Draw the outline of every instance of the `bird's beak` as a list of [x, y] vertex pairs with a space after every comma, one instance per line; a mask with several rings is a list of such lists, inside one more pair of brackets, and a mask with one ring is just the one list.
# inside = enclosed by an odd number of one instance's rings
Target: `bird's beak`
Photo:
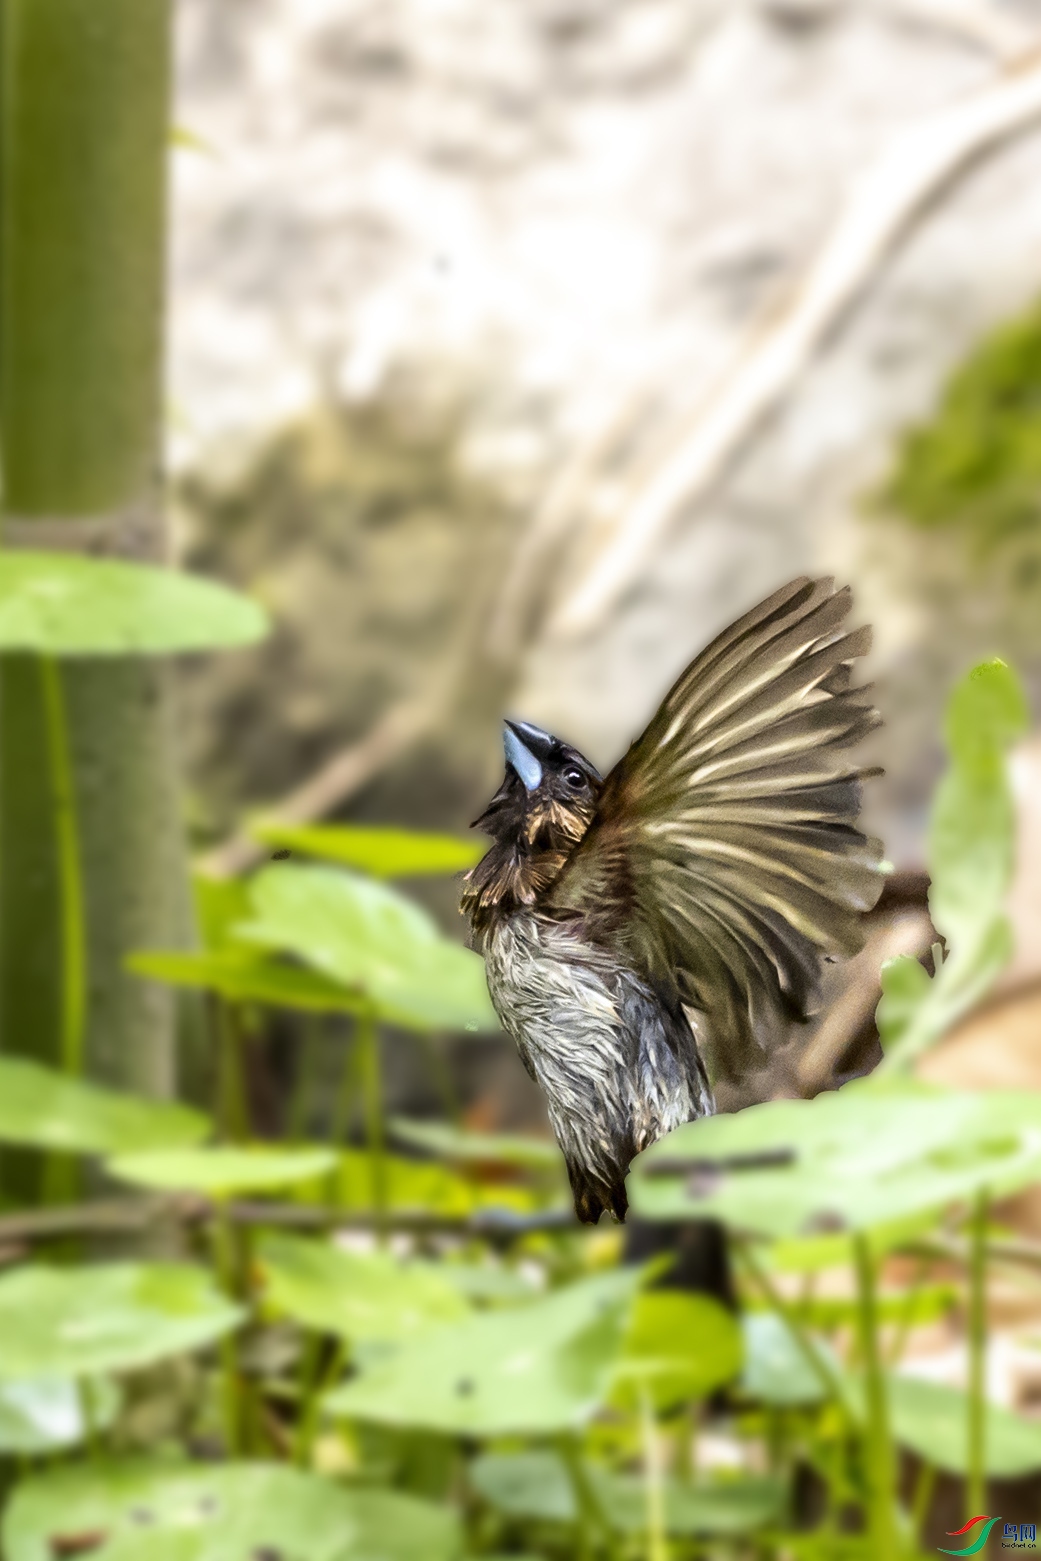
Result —
[[553, 739], [538, 728], [522, 722], [506, 721], [504, 727], [504, 746], [506, 761], [513, 768], [530, 794], [537, 789], [543, 778], [543, 766], [535, 750], [541, 749], [545, 755]]

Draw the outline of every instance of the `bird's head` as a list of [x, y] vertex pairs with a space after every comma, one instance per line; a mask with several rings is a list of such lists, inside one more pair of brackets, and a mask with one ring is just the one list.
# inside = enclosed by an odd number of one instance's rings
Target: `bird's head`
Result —
[[536, 850], [565, 848], [580, 839], [590, 824], [603, 780], [594, 766], [578, 750], [532, 724], [509, 720], [504, 725], [505, 774], [501, 786], [475, 825], [499, 840], [509, 840]]
[[520, 904], [530, 904], [553, 882], [574, 846], [582, 839], [592, 821], [603, 782], [596, 768], [572, 746], [531, 724], [510, 720], [503, 726], [506, 769], [502, 784], [473, 826], [492, 836], [495, 844], [469, 876], [462, 906], [478, 927], [495, 911], [504, 912]]

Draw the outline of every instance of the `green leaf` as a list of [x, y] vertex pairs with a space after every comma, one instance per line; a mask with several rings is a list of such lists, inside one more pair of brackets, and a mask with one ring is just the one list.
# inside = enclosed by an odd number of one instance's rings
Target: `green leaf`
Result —
[[178, 1145], [195, 1143], [209, 1132], [211, 1123], [198, 1112], [177, 1103], [141, 1099], [97, 1086], [27, 1060], [0, 1056], [0, 1141], [34, 1147], [89, 1154], [113, 1153], [149, 1145]]
[[[926, 1210], [965, 1200], [982, 1187], [1002, 1196], [1041, 1179], [1041, 1095], [944, 1091], [908, 1080], [854, 1082], [810, 1101], [777, 1101], [684, 1125], [637, 1158], [629, 1181], [632, 1207], [640, 1216], [661, 1219], [706, 1217], [776, 1238], [865, 1229], [911, 1218]], [[668, 1174], [653, 1173], [657, 1161]], [[690, 1172], [679, 1168], [689, 1156]]]
[[73, 1268], [27, 1265], [0, 1276], [0, 1378], [78, 1377], [145, 1366], [164, 1357], [207, 1346], [239, 1325], [244, 1314], [218, 1291], [205, 1270], [186, 1264], [118, 1263]]
[[973, 668], [954, 690], [948, 704], [945, 720], [945, 738], [953, 759], [968, 768], [987, 767], [994, 751], [1005, 751], [1025, 735], [1029, 726], [1029, 710], [1022, 687], [1015, 673], [998, 657]]
[[224, 950], [233, 940], [235, 925], [248, 917], [250, 908], [248, 879], [240, 878], [215, 878], [203, 873], [196, 873], [191, 880], [196, 920], [203, 947], [207, 950]]
[[525, 1304], [540, 1297], [540, 1291], [535, 1282], [517, 1269], [489, 1261], [468, 1263], [451, 1260], [438, 1264], [438, 1271], [446, 1282], [450, 1283], [467, 1301], [478, 1304], [507, 1305]]
[[279, 1190], [326, 1175], [335, 1168], [337, 1156], [333, 1150], [322, 1148], [309, 1149], [247, 1148], [213, 1146], [193, 1149], [145, 1152], [115, 1157], [105, 1166], [110, 1175], [139, 1186], [160, 1190], [197, 1192], [218, 1197], [228, 1197]]
[[464, 1163], [479, 1162], [562, 1170], [564, 1162], [559, 1148], [553, 1141], [529, 1136], [481, 1133], [465, 1130], [448, 1123], [410, 1120], [402, 1117], [392, 1117], [389, 1123], [391, 1137], [446, 1159]]
[[0, 650], [31, 650], [55, 656], [74, 656], [171, 654], [243, 645], [259, 640], [267, 630], [267, 618], [259, 605], [218, 583], [152, 566], [59, 553], [20, 551], [0, 552]]
[[520, 1308], [485, 1313], [462, 1325], [450, 1326], [402, 1348], [390, 1358], [365, 1370], [329, 1395], [325, 1402], [330, 1414], [398, 1426], [424, 1428], [458, 1435], [543, 1434], [579, 1425], [593, 1413], [606, 1395], [624, 1331], [628, 1306], [643, 1276], [630, 1270], [583, 1280]]
[[319, 1476], [272, 1464], [186, 1464], [130, 1459], [55, 1468], [18, 1485], [1, 1527], [7, 1561], [54, 1561], [56, 1538], [95, 1533], [105, 1539], [90, 1555], [101, 1561], [250, 1561], [250, 1557], [277, 1556], [283, 1561], [456, 1561], [462, 1545], [457, 1520], [451, 1511], [400, 1493], [377, 1489], [349, 1490]]
[[743, 1351], [740, 1327], [731, 1313], [712, 1299], [665, 1288], [641, 1292], [634, 1303], [618, 1375], [618, 1396], [624, 1403], [632, 1400], [641, 1385], [645, 1385], [658, 1409], [664, 1409], [686, 1398], [700, 1398], [739, 1375]]
[[85, 1440], [92, 1430], [104, 1430], [114, 1422], [119, 1406], [119, 1393], [109, 1377], [101, 1377], [78, 1384], [69, 1378], [36, 1377], [0, 1381], [0, 1454], [32, 1455], [73, 1446]]
[[425, 910], [392, 889], [369, 878], [329, 867], [284, 865], [266, 867], [252, 882], [253, 919], [237, 928], [240, 938], [266, 947], [291, 952], [329, 978], [365, 993], [387, 1020], [422, 1029], [498, 1029], [498, 1022], [488, 998], [482, 961], [476, 954], [443, 937]]
[[483, 855], [486, 847], [480, 840], [459, 838], [448, 834], [418, 832], [392, 827], [351, 825], [323, 826], [296, 826], [258, 820], [251, 827], [251, 833], [264, 843], [352, 867], [379, 878], [451, 875], [473, 866]]
[[929, 902], [932, 921], [948, 945], [948, 955], [932, 978], [905, 957], [884, 966], [877, 1022], [886, 1053], [882, 1071], [907, 1067], [983, 997], [1014, 950], [1011, 929], [1003, 909], [1012, 874], [1015, 836], [1015, 808], [1006, 763], [1007, 748], [1027, 729], [1027, 706], [1017, 678], [1003, 662], [996, 660], [978, 665], [955, 688], [948, 703], [945, 728], [951, 763], [935, 794], [930, 822], [927, 858], [931, 882]]
[[[524, 1522], [577, 1523], [579, 1514], [572, 1486], [563, 1461], [553, 1452], [534, 1451], [519, 1453], [485, 1453], [470, 1465], [470, 1479], [475, 1491], [486, 1503], [507, 1518]], [[771, 1478], [741, 1477], [688, 1486], [667, 1480], [665, 1488], [665, 1519], [668, 1532], [678, 1535], [718, 1537], [745, 1534], [776, 1519], [784, 1508], [785, 1492], [784, 1482]], [[644, 1534], [647, 1521], [645, 1487], [639, 1478], [615, 1474], [601, 1466], [590, 1464], [586, 1470], [599, 1502], [614, 1529], [630, 1534]]]
[[269, 1006], [315, 1012], [359, 1013], [366, 1006], [360, 995], [312, 970], [274, 958], [258, 956], [251, 951], [226, 949], [216, 952], [142, 951], [129, 955], [125, 967], [133, 973], [171, 985], [215, 991], [228, 1001], [262, 1003]]
[[948, 1031], [983, 999], [1013, 954], [1013, 941], [1010, 923], [1003, 914], [973, 930], [945, 962], [931, 982], [924, 970], [925, 982], [908, 974], [905, 955], [884, 963], [881, 975], [882, 996], [876, 1014], [880, 1034], [887, 1049], [881, 1071], [908, 1065]]
[[[393, 1209], [446, 1214], [468, 1214], [480, 1208], [490, 1206], [525, 1213], [538, 1205], [535, 1189], [529, 1186], [482, 1183], [435, 1162], [423, 1162], [387, 1155], [384, 1162], [387, 1181], [388, 1206]], [[372, 1160], [366, 1151], [343, 1151], [338, 1158], [333, 1195], [338, 1206], [347, 1209], [372, 1209]]]
[[459, 1289], [442, 1275], [442, 1266], [418, 1261], [403, 1262], [383, 1252], [354, 1253], [327, 1242], [271, 1233], [262, 1236], [257, 1250], [269, 1307], [308, 1327], [355, 1341], [399, 1342], [471, 1315]]
[[[743, 1315], [741, 1321], [744, 1343], [744, 1367], [740, 1383], [741, 1393], [757, 1402], [780, 1407], [794, 1407], [816, 1404], [827, 1396], [821, 1377], [813, 1368], [784, 1319], [774, 1312], [754, 1311]], [[833, 1353], [825, 1340], [813, 1338], [815, 1349], [838, 1369]]]
[[[968, 1472], [968, 1395], [960, 1389], [903, 1375], [889, 1376], [890, 1413], [894, 1437], [935, 1467], [962, 1476]], [[1041, 1469], [1041, 1423], [1025, 1419], [997, 1405], [986, 1403], [985, 1471], [993, 1479], [1015, 1479]]]

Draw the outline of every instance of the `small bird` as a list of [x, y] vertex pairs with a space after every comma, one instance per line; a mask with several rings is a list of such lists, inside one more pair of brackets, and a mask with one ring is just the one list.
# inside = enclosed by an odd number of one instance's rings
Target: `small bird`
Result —
[[718, 1077], [737, 1078], [764, 1060], [764, 1046], [785, 1019], [805, 1019], [814, 1007], [823, 962], [862, 947], [861, 915], [873, 907], [882, 889], [882, 844], [857, 830], [861, 778], [880, 772], [858, 769], [847, 750], [879, 722], [867, 688], [851, 688], [852, 662], [870, 647], [870, 629], [843, 630], [852, 595], [827, 580], [789, 582], [721, 633], [681, 674], [651, 722], [606, 778], [574, 747], [531, 724], [510, 720], [503, 731], [507, 773], [475, 825], [493, 838], [492, 847], [467, 876], [462, 903], [499, 1018], [546, 1097], [551, 1122], [564, 1154], [579, 1219], [594, 1224], [606, 1207], [621, 1221], [627, 1210], [625, 1176], [634, 1155], [681, 1123], [711, 1114], [715, 1106], [703, 1050]]

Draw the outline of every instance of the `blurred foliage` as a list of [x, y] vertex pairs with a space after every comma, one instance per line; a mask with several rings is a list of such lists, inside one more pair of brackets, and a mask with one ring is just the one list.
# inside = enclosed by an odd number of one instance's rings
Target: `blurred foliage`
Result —
[[361, 738], [394, 701], [437, 688], [461, 670], [465, 686], [449, 731], [426, 738], [415, 754], [381, 777], [380, 803], [385, 815], [417, 825], [468, 818], [486, 779], [481, 712], [498, 715], [498, 684], [483, 654], [470, 658], [467, 649], [512, 537], [510, 500], [470, 474], [461, 449], [460, 424], [453, 414], [409, 407], [402, 397], [385, 405], [322, 405], [257, 450], [245, 466], [222, 475], [189, 474], [175, 492], [175, 514], [180, 556], [195, 569], [242, 586], [267, 606], [276, 624], [272, 637], [257, 652], [181, 669], [193, 795], [192, 824], [201, 839], [228, 830], [244, 805], [265, 802], [291, 788], [340, 745]]
[[893, 470], [880, 492], [878, 500], [924, 530], [942, 530], [960, 535], [975, 564], [993, 561], [998, 551], [1013, 546], [1012, 577], [1017, 585], [1033, 588], [1041, 584], [1041, 301], [1023, 316], [1006, 324], [984, 341], [953, 375], [930, 422], [911, 429], [902, 440]]
[[[908, 1066], [957, 1011], [943, 984], [961, 969], [977, 994], [997, 967], [980, 954], [1001, 915], [1013, 844], [1005, 751], [1024, 719], [1019, 689], [1007, 666], [985, 662], [954, 691], [946, 718], [951, 767], [937, 794], [932, 827], [933, 909], [948, 950], [932, 981], [914, 961], [889, 967], [886, 1070], [813, 1100], [781, 1100], [686, 1125], [637, 1158], [629, 1183], [634, 1211], [667, 1222], [713, 1217], [725, 1226], [739, 1305], [670, 1287], [669, 1258], [625, 1264], [613, 1235], [572, 1226], [560, 1155], [547, 1141], [386, 1116], [383, 1027], [408, 1008], [436, 1054], [439, 1027], [471, 1011], [480, 967], [389, 881], [404, 863], [451, 871], [458, 851], [400, 831], [313, 831], [306, 864], [271, 864], [240, 883], [200, 882], [202, 952], [137, 954], [135, 969], [208, 988], [216, 1017], [213, 1118], [123, 1098], [41, 1068], [15, 1075], [0, 1114], [0, 1137], [98, 1161], [110, 1183], [145, 1189], [183, 1239], [178, 1261], [118, 1257], [68, 1243], [0, 1274], [0, 1472], [13, 1487], [0, 1523], [4, 1555], [18, 1561], [88, 1553], [109, 1561], [450, 1561], [511, 1556], [561, 1561], [701, 1561], [707, 1556], [822, 1561], [921, 1561], [932, 1475], [945, 1470], [983, 1493], [983, 1480], [1041, 1472], [1041, 1423], [986, 1401], [982, 1326], [969, 1329], [969, 1388], [922, 1381], [901, 1369], [909, 1336], [961, 1310], [976, 1316], [995, 1237], [987, 1213], [994, 1196], [1041, 1183], [1041, 1095], [947, 1091], [915, 1082]], [[319, 1141], [298, 1106], [312, 1084], [307, 1046], [297, 1049], [282, 1139], [258, 1133], [244, 1082], [245, 1054], [269, 1004], [319, 1012], [326, 1000], [354, 1036], [340, 1051], [340, 1096], [330, 1134]], [[924, 1473], [912, 1510], [898, 1480], [897, 1449], [916, 1456]], [[704, 1436], [726, 1444], [730, 1468], [700, 1466]], [[822, 1509], [805, 1506], [807, 1470], [824, 1493]]]

